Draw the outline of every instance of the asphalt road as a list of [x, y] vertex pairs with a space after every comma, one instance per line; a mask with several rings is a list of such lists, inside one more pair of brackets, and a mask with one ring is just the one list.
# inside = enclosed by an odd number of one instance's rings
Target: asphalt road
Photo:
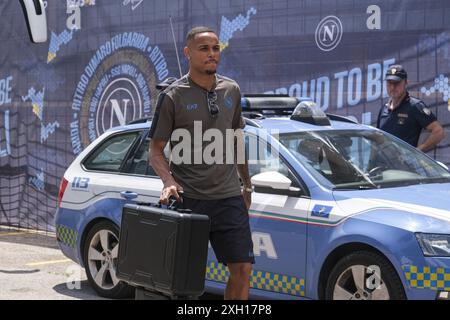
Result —
[[[65, 257], [59, 249], [54, 234], [44, 234], [4, 229], [0, 228], [0, 300], [102, 300], [88, 284], [84, 269]], [[201, 299], [222, 299], [221, 296], [205, 294]]]
[[84, 270], [63, 255], [59, 249], [54, 235], [20, 232], [13, 230], [0, 230], [0, 300], [60, 300], [83, 299], [95, 300], [100, 299], [88, 284]]

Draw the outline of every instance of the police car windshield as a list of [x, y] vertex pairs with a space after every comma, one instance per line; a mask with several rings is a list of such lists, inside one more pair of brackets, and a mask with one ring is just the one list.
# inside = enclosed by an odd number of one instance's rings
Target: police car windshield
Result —
[[450, 182], [450, 173], [434, 161], [413, 147], [379, 131], [371, 130], [334, 130], [332, 131], [318, 131], [281, 134], [279, 138], [281, 143], [321, 182], [324, 178], [333, 185], [334, 189], [359, 189], [393, 187], [415, 184], [430, 183]]

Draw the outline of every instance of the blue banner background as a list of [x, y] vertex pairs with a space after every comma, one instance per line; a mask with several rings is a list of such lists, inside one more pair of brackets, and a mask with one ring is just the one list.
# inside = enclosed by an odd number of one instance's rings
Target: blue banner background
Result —
[[402, 63], [408, 71], [411, 95], [424, 99], [447, 130], [447, 138], [429, 155], [450, 166], [449, 130], [450, 124], [449, 80], [450, 68], [450, 32], [447, 25], [450, 18], [450, 2], [445, 0], [418, 1], [310, 0], [199, 0], [193, 1], [101, 0], [48, 1], [47, 11], [49, 36], [48, 44], [30, 44], [19, 1], [1, 1], [2, 18], [0, 25], [0, 187], [0, 224], [53, 231], [53, 221], [59, 184], [65, 170], [78, 153], [100, 134], [111, 126], [153, 113], [156, 99], [155, 83], [169, 76], [179, 76], [178, 63], [169, 21], [171, 16], [177, 46], [180, 53], [181, 70], [184, 74], [188, 68], [182, 53], [186, 32], [195, 25], [207, 25], [217, 30], [223, 50], [219, 72], [236, 80], [244, 93], [277, 92], [297, 96], [310, 96], [327, 112], [354, 116], [361, 122], [374, 125], [380, 107], [387, 100], [382, 76], [389, 64]]

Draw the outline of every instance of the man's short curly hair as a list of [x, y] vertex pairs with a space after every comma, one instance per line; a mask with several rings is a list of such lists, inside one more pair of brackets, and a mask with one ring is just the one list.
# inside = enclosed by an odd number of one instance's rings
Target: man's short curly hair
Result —
[[186, 39], [186, 43], [189, 44], [194, 39], [197, 34], [207, 32], [211, 32], [217, 35], [215, 31], [212, 29], [208, 27], [202, 26], [198, 26], [193, 28], [187, 33]]

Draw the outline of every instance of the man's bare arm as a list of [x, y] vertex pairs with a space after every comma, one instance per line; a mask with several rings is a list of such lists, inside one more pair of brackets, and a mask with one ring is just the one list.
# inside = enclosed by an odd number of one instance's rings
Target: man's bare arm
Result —
[[243, 183], [244, 188], [242, 193], [247, 209], [249, 209], [251, 204], [251, 192], [245, 190], [252, 187], [251, 180], [249, 173], [248, 164], [248, 160], [245, 154], [245, 145], [243, 132], [240, 129], [235, 132], [236, 138], [234, 146], [235, 153], [237, 164], [237, 168], [238, 174], [241, 179]]
[[430, 134], [428, 138], [422, 144], [418, 146], [418, 149], [424, 152], [426, 152], [434, 148], [445, 136], [445, 132], [443, 128], [439, 123], [438, 121], [434, 121], [426, 127], [426, 130], [430, 132]]
[[183, 191], [181, 186], [177, 184], [170, 172], [169, 164], [164, 154], [164, 149], [167, 143], [167, 141], [156, 139], [152, 139], [150, 143], [149, 152], [149, 160], [154, 170], [162, 180], [164, 185], [163, 189], [161, 193], [160, 199], [163, 204], [168, 204], [168, 200], [171, 195], [174, 195], [179, 201], [180, 199], [179, 192]]
[[244, 185], [244, 188], [249, 187], [251, 187], [251, 180], [249, 175], [248, 162], [246, 158], [244, 164], [238, 164], [237, 167], [238, 173]]

